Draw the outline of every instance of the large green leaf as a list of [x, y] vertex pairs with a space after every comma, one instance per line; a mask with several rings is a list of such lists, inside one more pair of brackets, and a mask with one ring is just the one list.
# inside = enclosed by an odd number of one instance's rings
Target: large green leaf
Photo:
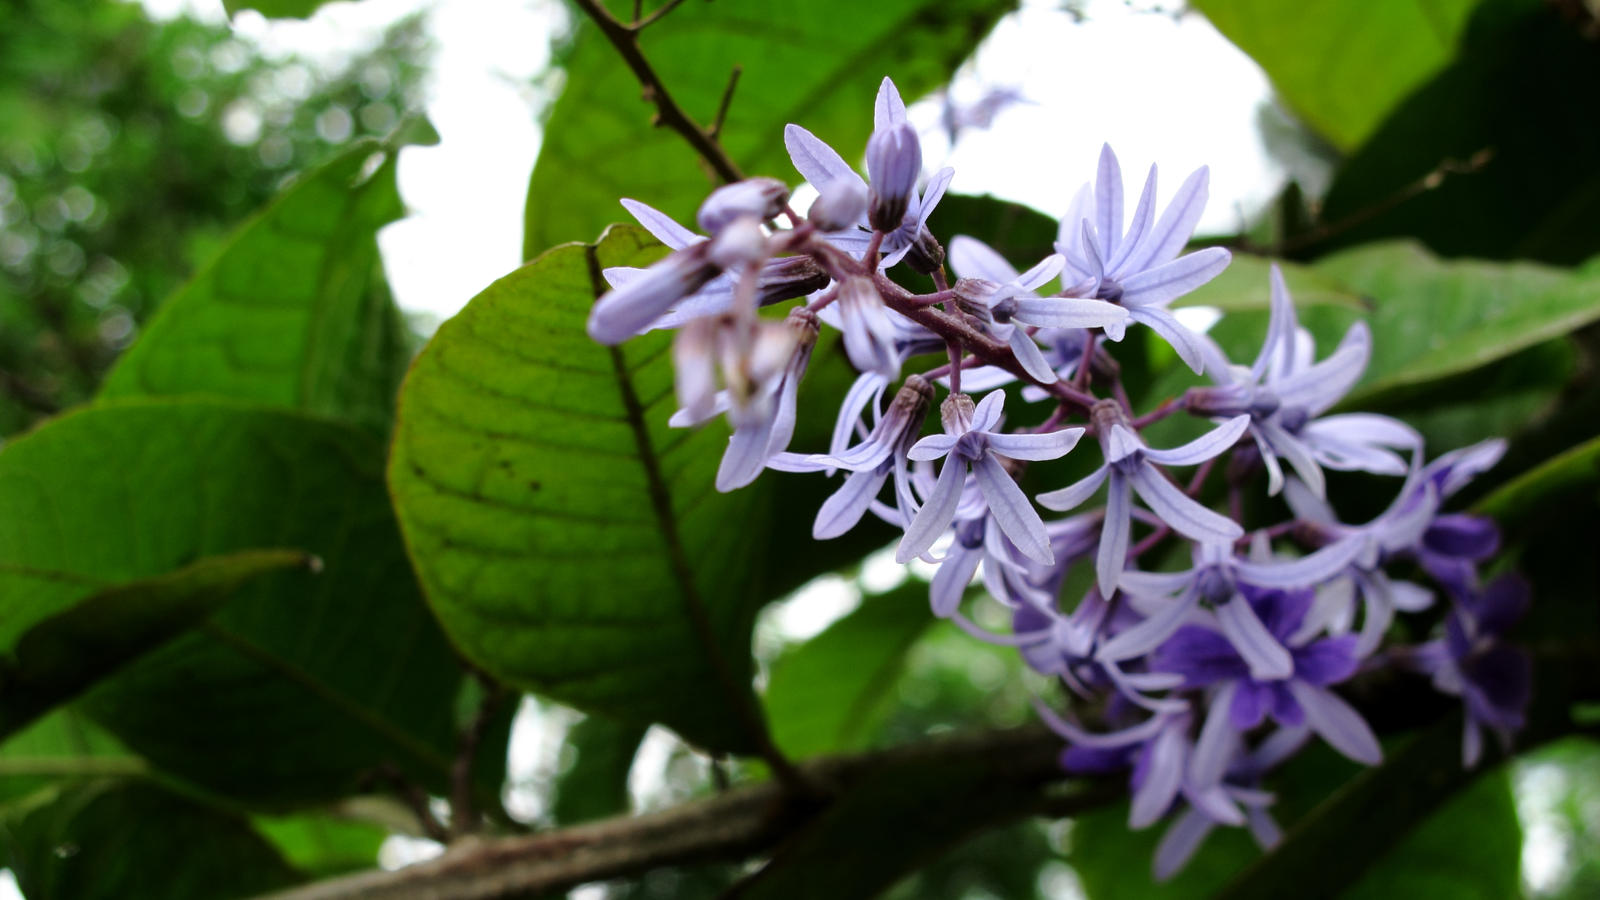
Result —
[[59, 418], [0, 452], [0, 580], [9, 624], [36, 622], [70, 608], [99, 585], [158, 577], [208, 556], [263, 547], [293, 547], [321, 558], [323, 572], [284, 572], [256, 579], [196, 630], [145, 655], [85, 695], [77, 705], [154, 765], [233, 798], [277, 806], [329, 798], [356, 788], [385, 765], [443, 789], [453, 744], [452, 705], [461, 673], [415, 590], [381, 482], [381, 446], [365, 432], [295, 414], [195, 401], [143, 401], [95, 407]]
[[[798, 122], [831, 144], [848, 160], [861, 158], [872, 123], [873, 100], [881, 78], [891, 75], [909, 100], [941, 84], [1013, 0], [891, 0], [862, 4], [847, 0], [748, 0], [738, 3], [685, 3], [641, 35], [642, 49], [679, 105], [703, 125], [711, 124], [734, 65], [744, 67], [720, 137], [731, 156], [750, 174], [769, 174], [793, 184], [799, 180], [783, 148], [783, 125]], [[641, 91], [627, 65], [598, 31], [584, 22], [565, 66], [566, 86], [550, 117], [528, 194], [523, 248], [527, 259], [557, 243], [592, 236], [620, 215], [619, 197], [635, 197], [687, 222], [712, 185], [699, 159], [678, 134], [652, 126], [653, 106], [636, 101]]]
[[49, 802], [0, 820], [0, 836], [21, 890], [31, 900], [185, 900], [221, 900], [252, 895], [292, 885], [301, 877], [266, 840], [250, 828], [246, 820], [139, 780], [106, 780], [72, 787]]
[[1217, 28], [1265, 69], [1278, 93], [1313, 128], [1338, 147], [1348, 150], [1361, 144], [1400, 100], [1450, 62], [1469, 15], [1478, 0], [1390, 0], [1355, 4], [1346, 0], [1312, 0], [1291, 4], [1265, 0], [1196, 0], [1195, 5]]
[[57, 704], [77, 694], [124, 665], [203, 621], [244, 583], [268, 572], [315, 565], [315, 560], [300, 551], [268, 550], [231, 553], [203, 559], [173, 572], [100, 590], [62, 611], [31, 625], [16, 638], [12, 652], [0, 660], [0, 740]]
[[489, 287], [439, 330], [406, 378], [390, 465], [390, 485], [406, 540], [429, 601], [456, 646], [480, 667], [514, 684], [627, 722], [664, 722], [695, 742], [730, 751], [754, 749], [754, 736], [739, 717], [739, 706], [753, 703], [749, 644], [769, 512], [763, 487], [720, 495], [712, 484], [728, 431], [720, 423], [688, 432], [667, 426], [675, 402], [668, 334], [659, 331], [612, 349], [593, 343], [584, 332], [587, 311], [604, 287], [599, 269], [655, 260], [662, 250], [638, 228], [618, 228], [597, 246], [562, 245]]
[[[1526, 0], [1485, 0], [1477, 5], [1456, 61], [1400, 104], [1362, 147], [1341, 166], [1321, 208], [1322, 223], [1332, 226], [1317, 250], [1400, 236], [1416, 237], [1443, 255], [1534, 259], [1571, 265], [1592, 256], [1600, 242], [1600, 181], [1592, 161], [1600, 156], [1600, 122], [1589, 94], [1571, 88], [1600, 81], [1600, 57], [1577, 16], [1568, 16], [1560, 4]], [[1393, 4], [1339, 4], [1367, 17]], [[1330, 90], [1342, 96], [1361, 96], [1347, 84], [1329, 79]], [[1300, 53], [1300, 45], [1284, 44], [1284, 53]], [[1299, 15], [1299, 7], [1283, 6], [1285, 14]]]
[[927, 584], [913, 579], [901, 588], [884, 595], [866, 598], [860, 607], [802, 645], [776, 660], [764, 702], [772, 719], [775, 740], [782, 749], [795, 758], [859, 749], [867, 744], [901, 673], [906, 653], [934, 620], [927, 602]]
[[1554, 506], [1571, 506], [1576, 501], [1600, 502], [1600, 438], [1596, 438], [1572, 448], [1504, 485], [1475, 505], [1474, 511], [1494, 518], [1507, 528], [1517, 528]]
[[389, 295], [378, 254], [376, 231], [404, 213], [395, 182], [397, 148], [374, 140], [359, 141], [291, 185], [268, 208], [238, 230], [223, 251], [188, 284], [169, 299], [108, 376], [101, 391], [103, 397], [207, 395], [280, 406], [386, 428], [392, 413], [395, 392], [409, 354], [404, 328]]

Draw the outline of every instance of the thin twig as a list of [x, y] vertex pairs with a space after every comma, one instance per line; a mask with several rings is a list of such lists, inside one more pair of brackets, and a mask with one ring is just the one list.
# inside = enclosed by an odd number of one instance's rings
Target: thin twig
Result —
[[677, 103], [641, 51], [638, 42], [638, 32], [659, 20], [677, 6], [681, 0], [671, 0], [633, 27], [619, 21], [596, 0], [573, 0], [596, 25], [621, 56], [643, 88], [643, 95], [657, 108], [656, 123], [680, 134], [724, 182], [730, 183], [744, 179], [742, 171], [707, 131], [696, 123]]
[[715, 117], [711, 126], [707, 131], [707, 135], [711, 140], [716, 141], [721, 133], [735, 90], [742, 73], [742, 65], [735, 64], [731, 71], [730, 76], [719, 104]]
[[472, 720], [462, 731], [451, 770], [451, 797], [450, 834], [453, 839], [475, 831], [479, 821], [473, 801], [475, 764], [478, 749], [487, 730], [504, 700], [505, 692], [501, 686], [484, 676], [478, 675], [485, 692]]
[[632, 30], [636, 32], [641, 31], [659, 21], [674, 10], [683, 0], [667, 0], [661, 7], [642, 20], [636, 15]]

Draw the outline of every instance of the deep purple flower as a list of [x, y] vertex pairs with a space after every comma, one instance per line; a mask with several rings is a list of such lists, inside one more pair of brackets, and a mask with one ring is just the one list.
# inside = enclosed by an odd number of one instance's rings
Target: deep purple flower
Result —
[[1507, 749], [1512, 737], [1525, 724], [1525, 711], [1531, 695], [1532, 661], [1526, 653], [1503, 642], [1505, 634], [1525, 614], [1531, 596], [1527, 582], [1509, 574], [1496, 579], [1460, 600], [1445, 621], [1445, 636], [1407, 651], [1397, 651], [1395, 656], [1401, 663], [1430, 674], [1437, 690], [1463, 699], [1466, 716], [1463, 743], [1463, 765], [1473, 768], [1482, 757], [1483, 730], [1492, 731]]
[[1154, 653], [1150, 664], [1155, 671], [1182, 675], [1184, 688], [1211, 688], [1208, 714], [1195, 755], [1196, 777], [1203, 782], [1222, 773], [1242, 732], [1255, 728], [1268, 717], [1287, 727], [1306, 725], [1351, 759], [1371, 765], [1381, 760], [1381, 750], [1370, 728], [1355, 710], [1326, 688], [1350, 677], [1357, 668], [1356, 638], [1352, 635], [1299, 641], [1295, 638], [1314, 600], [1310, 589], [1260, 591], [1246, 587], [1244, 597], [1272, 640], [1288, 648], [1290, 671], [1264, 679], [1217, 624], [1184, 625]]

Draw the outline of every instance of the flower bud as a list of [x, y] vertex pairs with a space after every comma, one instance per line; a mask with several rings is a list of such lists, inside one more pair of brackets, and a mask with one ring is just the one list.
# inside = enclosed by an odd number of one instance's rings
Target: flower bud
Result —
[[946, 433], [959, 435], [970, 431], [976, 405], [968, 394], [961, 393], [948, 396], [941, 405], [941, 421]]
[[763, 265], [760, 275], [757, 301], [759, 306], [765, 306], [802, 297], [826, 287], [832, 279], [812, 257], [802, 255], [769, 260]]
[[847, 356], [857, 369], [864, 372], [876, 372], [890, 378], [898, 375], [901, 361], [894, 344], [896, 334], [881, 297], [871, 279], [860, 276], [851, 276], [840, 285], [839, 309], [843, 327], [843, 340]]
[[825, 232], [835, 232], [855, 227], [867, 213], [869, 194], [865, 184], [857, 179], [841, 177], [832, 179], [819, 189], [819, 195], [808, 210], [807, 219], [819, 230]]
[[755, 216], [744, 216], [726, 225], [709, 241], [709, 259], [722, 269], [736, 269], [761, 263], [767, 257], [767, 238]]
[[891, 232], [901, 225], [921, 170], [921, 152], [917, 135], [910, 125], [902, 123], [874, 132], [868, 142], [867, 163], [872, 188], [868, 222], [875, 231]]
[[752, 217], [758, 221], [765, 221], [780, 215], [789, 197], [789, 189], [781, 182], [773, 178], [759, 177], [744, 180], [718, 188], [709, 195], [698, 211], [697, 222], [706, 233], [715, 235], [728, 225], [741, 218]]
[[701, 242], [673, 253], [646, 269], [633, 273], [632, 277], [599, 299], [592, 310], [587, 325], [588, 335], [597, 342], [610, 345], [621, 343], [643, 330], [667, 311], [673, 304], [698, 290], [719, 274], [719, 267], [709, 259], [710, 247], [709, 242]]
[[904, 259], [914, 270], [922, 274], [931, 275], [942, 267], [945, 259], [945, 249], [926, 227], [922, 227]]

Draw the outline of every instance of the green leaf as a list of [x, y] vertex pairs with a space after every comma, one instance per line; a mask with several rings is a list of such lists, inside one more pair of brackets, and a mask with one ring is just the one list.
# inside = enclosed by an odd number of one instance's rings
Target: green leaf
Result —
[[[784, 150], [783, 129], [786, 123], [802, 124], [850, 160], [860, 160], [871, 127], [874, 97], [881, 79], [889, 74], [909, 101], [942, 84], [1001, 13], [1016, 5], [1010, 0], [885, 0], [865, 5], [846, 0], [750, 0], [739, 3], [685, 3], [641, 35], [641, 48], [680, 107], [704, 127], [712, 122], [734, 66], [744, 67], [719, 138], [733, 159], [751, 175], [769, 174], [792, 184], [799, 180]], [[619, 197], [637, 198], [686, 223], [712, 186], [698, 157], [678, 133], [651, 125], [654, 107], [637, 99], [641, 91], [627, 65], [597, 29], [584, 20], [565, 66], [566, 86], [551, 113], [528, 192], [523, 252], [528, 259], [554, 244], [595, 234], [620, 215]]]
[[1474, 512], [1493, 517], [1507, 530], [1517, 530], [1531, 519], [1554, 506], [1570, 506], [1585, 497], [1592, 503], [1600, 500], [1600, 437], [1570, 449], [1502, 486], [1475, 505]]
[[1600, 319], [1600, 260], [1573, 271], [1528, 263], [1500, 263], [1472, 260], [1442, 261], [1414, 243], [1398, 242], [1380, 244], [1335, 254], [1318, 262], [1314, 269], [1372, 298], [1373, 359], [1359, 389], [1348, 402], [1357, 406], [1383, 394], [1482, 367], [1551, 338], [1562, 336]]
[[568, 825], [626, 813], [629, 808], [628, 778], [635, 755], [646, 729], [641, 725], [620, 723], [600, 716], [590, 715], [569, 729], [565, 749], [576, 754], [571, 766], [560, 774], [554, 785], [553, 815], [557, 824]]
[[[1529, 0], [1486, 0], [1476, 5], [1456, 61], [1398, 105], [1364, 145], [1340, 167], [1322, 205], [1321, 221], [1332, 227], [1318, 251], [1400, 236], [1417, 238], [1441, 254], [1573, 264], [1592, 256], [1600, 242], [1600, 180], [1592, 161], [1600, 156], [1600, 122], [1587, 95], [1570, 87], [1600, 81], [1600, 60], [1583, 28], [1558, 5]], [[1322, 75], [1331, 94], [1359, 98], [1364, 92], [1355, 83]], [[1377, 47], [1367, 40], [1329, 34], [1358, 65], [1366, 53], [1350, 53], [1350, 47]], [[1395, 4], [1338, 4], [1364, 20]], [[1284, 53], [1301, 53], [1300, 44], [1284, 43]], [[1284, 14], [1299, 15], [1299, 8], [1284, 7]]]
[[1196, 0], [1194, 5], [1224, 34], [1265, 69], [1278, 93], [1311, 127], [1345, 151], [1360, 145], [1404, 97], [1450, 62], [1476, 0], [1392, 0], [1368, 5], [1341, 0], [1314, 0], [1290, 5], [1267, 0]]
[[[968, 235], [981, 239], [1022, 270], [1055, 252], [1053, 244], [1057, 234], [1057, 222], [1046, 214], [1025, 205], [999, 199], [989, 195], [978, 196], [946, 194], [930, 218], [927, 228], [947, 243], [958, 235]], [[956, 272], [957, 276], [968, 274]]]
[[247, 9], [254, 10], [271, 19], [281, 19], [285, 18], [302, 19], [308, 18], [330, 0], [223, 0], [224, 8], [230, 18]]
[[675, 406], [669, 334], [657, 331], [612, 349], [591, 342], [584, 330], [587, 311], [604, 287], [598, 272], [606, 266], [644, 264], [661, 256], [661, 248], [638, 228], [615, 228], [598, 246], [562, 245], [489, 287], [442, 327], [416, 362], [405, 383], [388, 475], [396, 509], [427, 598], [456, 646], [474, 663], [504, 681], [636, 725], [660, 720], [696, 743], [739, 752], [756, 745], [739, 707], [753, 703], [749, 638], [755, 611], [762, 600], [754, 548], [763, 548], [771, 509], [762, 487], [720, 495], [712, 485], [728, 431], [719, 423], [697, 430], [671, 429], [666, 422]]
[[247, 802], [277, 807], [338, 797], [387, 765], [443, 791], [454, 743], [452, 705], [461, 672], [416, 592], [380, 478], [381, 446], [375, 435], [293, 413], [192, 401], [145, 401], [102, 405], [57, 419], [0, 451], [0, 589], [8, 628], [19, 628], [60, 613], [103, 585], [159, 577], [205, 557], [263, 547], [290, 545], [324, 560], [323, 572], [278, 572], [255, 580], [197, 629], [145, 655], [85, 695], [76, 705], [154, 765], [216, 792]]
[[0, 815], [4, 814], [9, 806], [37, 792], [46, 791], [62, 780], [138, 775], [148, 771], [148, 766], [113, 737], [70, 707], [54, 710], [5, 740], [0, 746]]
[[62, 793], [57, 799], [0, 821], [0, 843], [4, 844], [19, 885], [29, 900], [185, 900], [212, 900], [248, 896], [289, 886], [302, 878], [267, 841], [251, 829], [246, 820], [139, 780], [108, 780], [78, 786]]
[[927, 603], [927, 583], [914, 580], [888, 594], [866, 598], [861, 606], [791, 652], [777, 659], [764, 700], [773, 724], [774, 740], [794, 759], [866, 747], [899, 678], [908, 651], [934, 620]]
[[253, 824], [257, 831], [274, 845], [292, 867], [315, 879], [371, 868], [377, 865], [379, 847], [389, 835], [388, 830], [378, 824], [341, 817], [328, 813], [309, 813], [282, 817], [255, 817]]
[[389, 295], [378, 254], [376, 231], [405, 213], [395, 184], [396, 146], [364, 139], [290, 185], [269, 207], [239, 229], [221, 253], [187, 285], [170, 297], [104, 381], [102, 397], [206, 395], [283, 407], [387, 429], [399, 381], [409, 357], [407, 334]]
[[1252, 254], [1235, 252], [1228, 267], [1214, 279], [1174, 302], [1173, 307], [1213, 307], [1228, 315], [1247, 312], [1265, 312], [1270, 310], [1270, 268], [1275, 263], [1282, 269], [1286, 284], [1298, 307], [1313, 306], [1343, 307], [1358, 313], [1366, 313], [1366, 305], [1361, 295], [1328, 274], [1311, 267]]
[[209, 557], [169, 573], [103, 589], [68, 608], [32, 625], [16, 639], [12, 652], [0, 660], [0, 740], [56, 705], [74, 696], [131, 661], [200, 623], [217, 609], [245, 582], [271, 572], [298, 567], [311, 568], [315, 561], [297, 550], [242, 551]]

